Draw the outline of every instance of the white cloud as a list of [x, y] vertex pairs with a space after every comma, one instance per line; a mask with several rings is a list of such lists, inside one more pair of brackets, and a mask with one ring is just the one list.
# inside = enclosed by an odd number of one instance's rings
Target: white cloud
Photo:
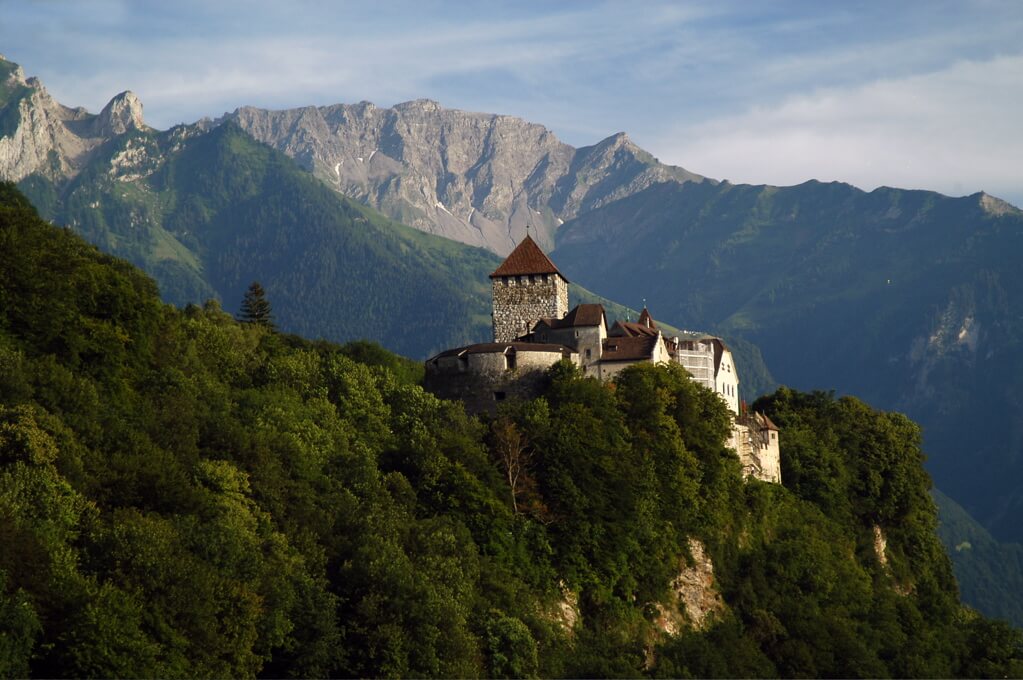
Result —
[[735, 182], [794, 184], [810, 179], [847, 181], [868, 190], [883, 185], [937, 190], [955, 196], [983, 190], [1017, 203], [1023, 198], [1023, 139], [1018, 112], [1023, 111], [1023, 56], [1004, 56], [985, 61], [963, 61], [933, 73], [902, 78], [881, 80], [848, 88], [827, 88], [789, 97], [774, 107], [755, 107], [745, 113], [702, 124], [684, 126], [654, 143], [663, 160]]

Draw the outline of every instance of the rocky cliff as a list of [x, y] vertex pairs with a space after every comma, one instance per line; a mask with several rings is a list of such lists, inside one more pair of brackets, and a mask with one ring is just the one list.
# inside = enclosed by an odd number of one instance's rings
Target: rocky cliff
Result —
[[705, 178], [676, 167], [661, 164], [620, 132], [593, 146], [576, 149], [564, 143], [544, 127], [514, 117], [446, 109], [431, 100], [418, 100], [382, 109], [367, 102], [276, 111], [244, 107], [227, 116], [255, 138], [284, 152], [337, 191], [366, 203], [397, 220], [417, 228], [505, 255], [520, 241], [528, 224], [543, 247], [553, 247], [553, 233], [564, 221], [660, 182], [703, 182]]
[[16, 182], [36, 172], [54, 180], [65, 179], [75, 176], [94, 149], [111, 138], [131, 130], [144, 128], [141, 102], [132, 92], [127, 91], [115, 96], [99, 114], [90, 114], [83, 108], [69, 108], [54, 100], [37, 78], [26, 78], [21, 67], [0, 57], [0, 178]]

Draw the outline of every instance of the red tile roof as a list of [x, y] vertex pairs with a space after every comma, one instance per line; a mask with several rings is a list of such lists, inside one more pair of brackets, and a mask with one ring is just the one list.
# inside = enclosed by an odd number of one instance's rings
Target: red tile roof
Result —
[[560, 319], [552, 318], [545, 318], [538, 320], [544, 323], [550, 328], [557, 329], [578, 327], [597, 326], [606, 323], [604, 308], [599, 304], [584, 303], [576, 306], [564, 317]]
[[491, 278], [534, 274], [559, 274], [566, 282], [568, 281], [544, 252], [540, 248], [531, 237], [527, 235], [498, 268], [490, 276]]
[[764, 413], [757, 413], [757, 415], [761, 421], [764, 429], [780, 431], [779, 430], [778, 426], [774, 424], [768, 416]]
[[659, 330], [648, 309], [644, 307], [637, 322], [617, 321], [615, 323], [609, 331], [609, 335], [614, 336], [629, 336], [633, 337], [642, 336], [656, 336]]
[[644, 336], [634, 337], [611, 337], [604, 340], [601, 361], [611, 362], [618, 361], [630, 361], [651, 360], [655, 345], [658, 341], [657, 336]]
[[656, 330], [657, 326], [649, 312], [645, 306], [642, 311], [638, 320], [639, 324]]
[[628, 322], [616, 321], [609, 332], [610, 336], [629, 337], [649, 336], [654, 338], [658, 333], [656, 327], [651, 328], [636, 322]]

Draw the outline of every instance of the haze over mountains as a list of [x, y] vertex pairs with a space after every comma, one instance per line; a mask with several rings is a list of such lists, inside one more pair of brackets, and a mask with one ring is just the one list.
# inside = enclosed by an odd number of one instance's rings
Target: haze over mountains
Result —
[[[778, 382], [855, 393], [881, 408], [901, 409], [923, 424], [935, 482], [1003, 541], [1023, 538], [1015, 519], [1023, 506], [1023, 423], [1018, 392], [1023, 385], [1023, 284], [1015, 255], [1023, 251], [1023, 212], [987, 194], [954, 199], [931, 192], [879, 189], [868, 194], [848, 185], [811, 182], [793, 187], [732, 185], [659, 163], [621, 133], [579, 150], [562, 143], [547, 128], [511, 117], [449, 110], [425, 99], [380, 109], [368, 103], [271, 111], [250, 108], [163, 132], [145, 127], [141, 103], [129, 92], [116, 96], [99, 115], [61, 105], [11, 62], [0, 61], [0, 178], [15, 180], [48, 219], [71, 226], [100, 246], [145, 267], [159, 282], [165, 298], [179, 304], [217, 296], [232, 311], [249, 281], [262, 279], [284, 329], [339, 340], [366, 336], [412, 356], [484, 336], [489, 325], [486, 275], [531, 225], [570, 279], [599, 294], [637, 307], [646, 298], [656, 318], [678, 326], [721, 333], [734, 342], [756, 344]], [[405, 228], [395, 222], [493, 252], [466, 247]]]

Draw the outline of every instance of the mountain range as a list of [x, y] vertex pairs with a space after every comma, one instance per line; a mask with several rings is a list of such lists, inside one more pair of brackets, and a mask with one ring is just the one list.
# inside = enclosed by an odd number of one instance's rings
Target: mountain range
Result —
[[1023, 531], [1014, 520], [1023, 506], [1023, 431], [1017, 387], [1023, 385], [1021, 283], [1013, 255], [1021, 251], [1023, 212], [985, 193], [956, 199], [929, 192], [884, 188], [867, 193], [845, 184], [811, 182], [794, 187], [733, 185], [660, 163], [620, 133], [589, 147], [572, 148], [542, 126], [505, 116], [454, 111], [424, 99], [384, 109], [365, 103], [273, 111], [249, 108], [160, 132], [145, 126], [140, 100], [128, 91], [118, 95], [97, 115], [61, 105], [12, 62], [0, 60], [0, 178], [16, 181], [46, 218], [76, 230], [96, 244], [143, 267], [156, 278], [166, 299], [180, 305], [215, 297], [233, 311], [251, 279], [262, 280], [282, 328], [316, 338], [372, 338], [403, 354], [420, 357], [440, 348], [486, 337], [489, 325], [488, 274], [529, 227], [577, 287], [576, 299], [620, 300], [635, 306], [645, 299], [657, 318], [675, 326], [717, 332], [740, 349], [747, 397], [778, 381], [801, 388], [855, 393], [878, 407], [903, 410], [923, 424], [930, 471], [939, 486], [998, 540], [1019, 542]]

